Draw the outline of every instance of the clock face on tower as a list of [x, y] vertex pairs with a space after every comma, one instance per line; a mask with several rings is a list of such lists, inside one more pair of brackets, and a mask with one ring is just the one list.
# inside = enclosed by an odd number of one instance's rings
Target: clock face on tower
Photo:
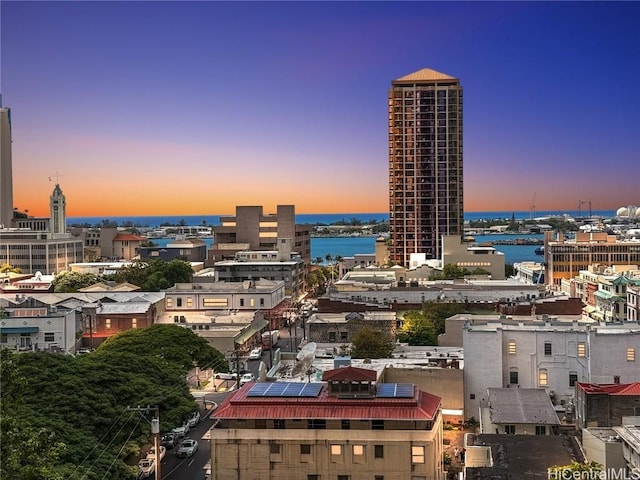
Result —
[[59, 210], [58, 209], [58, 206], [54, 206], [53, 209], [55, 211]]

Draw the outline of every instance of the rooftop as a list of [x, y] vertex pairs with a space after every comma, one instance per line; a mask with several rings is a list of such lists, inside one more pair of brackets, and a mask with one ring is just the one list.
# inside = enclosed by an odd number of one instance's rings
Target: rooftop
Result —
[[491, 421], [496, 424], [525, 424], [548, 425], [558, 425], [560, 422], [549, 397], [544, 389], [530, 388], [488, 388], [490, 415]]
[[593, 383], [577, 382], [576, 387], [587, 394], [627, 395], [636, 395], [640, 396], [640, 382], [636, 382], [624, 384], [597, 384]]

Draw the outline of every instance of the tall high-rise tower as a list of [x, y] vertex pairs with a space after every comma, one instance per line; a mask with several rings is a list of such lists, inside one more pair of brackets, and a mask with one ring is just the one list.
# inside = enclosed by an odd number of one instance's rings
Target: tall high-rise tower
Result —
[[0, 225], [8, 228], [12, 226], [13, 216], [13, 197], [12, 174], [12, 149], [11, 126], [11, 114], [9, 108], [2, 108], [0, 103]]
[[388, 96], [389, 142], [389, 188], [391, 245], [389, 254], [390, 260], [408, 267], [411, 253], [424, 253], [427, 259], [440, 258], [442, 235], [462, 235], [464, 230], [463, 182], [462, 105], [462, 88], [457, 78], [426, 68], [392, 81]]
[[58, 183], [56, 182], [54, 189], [50, 197], [51, 233], [66, 233], [66, 200]]

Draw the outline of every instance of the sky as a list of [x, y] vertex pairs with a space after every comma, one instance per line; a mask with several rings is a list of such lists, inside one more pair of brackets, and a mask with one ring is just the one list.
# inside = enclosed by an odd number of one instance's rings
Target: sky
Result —
[[266, 213], [274, 213], [277, 204], [294, 204], [298, 213], [376, 213], [389, 211], [387, 96], [392, 80], [426, 67], [460, 79], [463, 89], [464, 211], [576, 211], [580, 202], [591, 202], [592, 210], [613, 210], [640, 202], [640, 2], [431, 2], [119, 1], [0, 1], [0, 93], [12, 116], [14, 206], [35, 216], [49, 216], [49, 198], [57, 179], [66, 197], [66, 216], [234, 214], [236, 205], [263, 205]]

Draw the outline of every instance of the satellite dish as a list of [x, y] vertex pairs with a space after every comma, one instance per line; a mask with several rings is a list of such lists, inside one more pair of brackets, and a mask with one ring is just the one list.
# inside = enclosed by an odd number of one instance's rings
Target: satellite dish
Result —
[[315, 356], [317, 345], [315, 342], [310, 342], [305, 345], [299, 352], [296, 357], [297, 362], [293, 368], [291, 372], [292, 377], [300, 376], [304, 376], [311, 366], [315, 358]]

